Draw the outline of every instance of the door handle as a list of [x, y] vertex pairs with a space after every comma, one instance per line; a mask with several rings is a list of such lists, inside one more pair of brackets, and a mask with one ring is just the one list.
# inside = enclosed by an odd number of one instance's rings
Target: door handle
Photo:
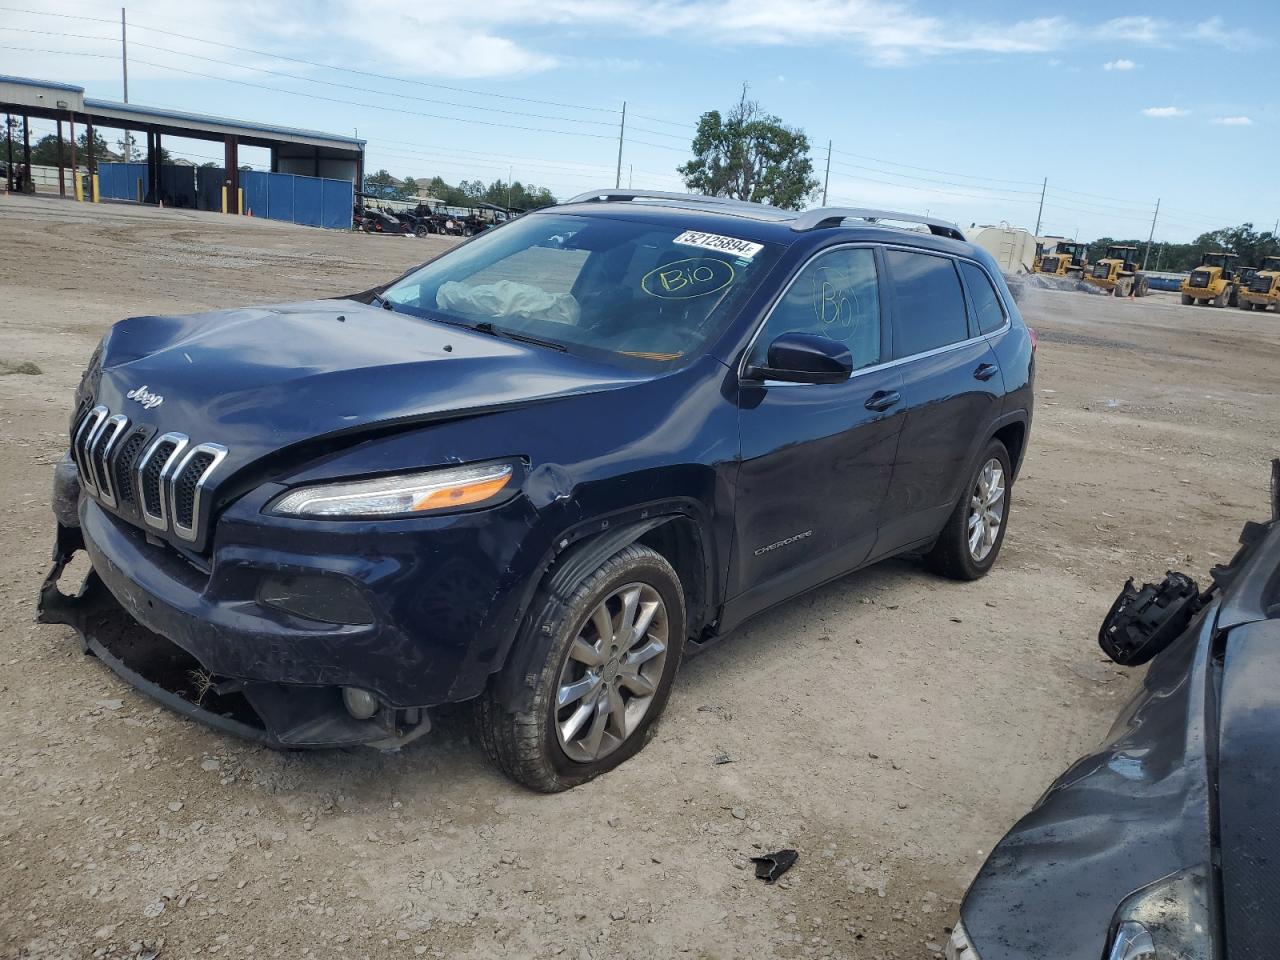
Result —
[[973, 376], [980, 381], [986, 381], [995, 376], [999, 368], [995, 364], [984, 362], [979, 365], [974, 371]]
[[866, 400], [864, 405], [867, 409], [875, 411], [882, 411], [886, 410], [900, 402], [901, 398], [899, 391], [889, 391], [881, 390], [875, 392]]

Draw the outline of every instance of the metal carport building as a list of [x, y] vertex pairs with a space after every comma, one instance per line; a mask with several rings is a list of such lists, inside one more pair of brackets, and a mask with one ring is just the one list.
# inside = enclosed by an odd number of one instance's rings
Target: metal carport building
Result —
[[[75, 158], [75, 124], [87, 126], [90, 144], [96, 127], [107, 127], [146, 135], [147, 199], [159, 198], [161, 140], [166, 136], [221, 142], [229, 196], [236, 197], [240, 190], [239, 149], [242, 145], [269, 149], [272, 172], [351, 181], [357, 192], [363, 180], [365, 141], [353, 137], [85, 97], [85, 88], [69, 84], [0, 75], [0, 112], [23, 117], [23, 162], [30, 166], [30, 140], [26, 120], [31, 116], [56, 121], [61, 144], [63, 122], [70, 123], [72, 164]], [[90, 173], [95, 173], [92, 153], [88, 159]], [[238, 212], [233, 201], [228, 212]]]

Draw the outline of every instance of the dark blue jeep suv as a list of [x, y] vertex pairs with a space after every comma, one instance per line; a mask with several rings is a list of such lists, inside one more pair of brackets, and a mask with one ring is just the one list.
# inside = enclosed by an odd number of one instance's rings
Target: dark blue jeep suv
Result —
[[[57, 470], [55, 566], [41, 594], [41, 619], [75, 626], [87, 650], [161, 703], [275, 747], [403, 744], [430, 730], [430, 708], [472, 699], [487, 750], [506, 773], [536, 790], [563, 790], [615, 766], [641, 748], [664, 705], [683, 653], [700, 648], [769, 606], [884, 557], [916, 550], [942, 575], [974, 580], [996, 560], [1030, 426], [1035, 345], [994, 262], [950, 224], [899, 214], [838, 208], [795, 212], [707, 197], [603, 191], [524, 216], [463, 244], [386, 286], [347, 298], [183, 316], [140, 316], [117, 323], [94, 353], [77, 394], [68, 458]], [[57, 588], [64, 564], [83, 548], [93, 568], [74, 598]]]

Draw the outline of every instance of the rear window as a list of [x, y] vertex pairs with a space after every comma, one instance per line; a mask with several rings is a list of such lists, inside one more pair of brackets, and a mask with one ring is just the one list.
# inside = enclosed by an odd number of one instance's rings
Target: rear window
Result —
[[960, 264], [971, 299], [979, 329], [984, 335], [1000, 329], [1005, 323], [1006, 317], [999, 297], [992, 285], [988, 276], [983, 270], [974, 264], [962, 261]]
[[643, 361], [671, 363], [696, 353], [729, 319], [778, 256], [775, 247], [738, 238], [614, 218], [534, 214], [507, 223], [438, 258], [391, 287], [383, 297], [393, 308], [434, 320], [538, 338], [580, 353], [601, 353]]
[[900, 358], [922, 353], [968, 339], [968, 323], [966, 307], [958, 275], [950, 258], [888, 249], [886, 253], [892, 287], [895, 295], [895, 323], [893, 329], [894, 355]]

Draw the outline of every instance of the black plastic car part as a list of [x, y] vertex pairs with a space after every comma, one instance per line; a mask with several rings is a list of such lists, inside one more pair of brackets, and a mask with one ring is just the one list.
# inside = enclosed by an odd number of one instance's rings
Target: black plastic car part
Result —
[[1147, 584], [1135, 589], [1133, 577], [1128, 579], [1104, 620], [1099, 633], [1099, 644], [1109, 658], [1122, 666], [1136, 666], [1146, 663], [1164, 649], [1186, 629], [1191, 619], [1203, 604], [1197, 583], [1185, 574], [1170, 571], [1159, 584]]

